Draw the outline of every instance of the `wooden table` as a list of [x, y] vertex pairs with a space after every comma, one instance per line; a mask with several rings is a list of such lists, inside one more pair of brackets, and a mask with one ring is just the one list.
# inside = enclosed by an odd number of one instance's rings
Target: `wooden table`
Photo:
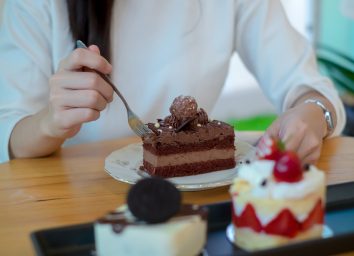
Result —
[[[119, 140], [82, 145], [65, 148], [51, 157], [38, 159], [17, 159], [4, 164], [0, 164], [0, 255], [34, 255], [33, 249], [29, 235], [33, 231], [41, 229], [92, 221], [125, 202], [125, 195], [130, 185], [113, 180], [103, 169], [105, 157], [111, 152], [130, 143], [140, 141], [136, 138], [127, 138]], [[354, 180], [354, 138], [340, 137], [325, 141], [321, 157], [318, 163], [319, 167], [327, 172], [328, 184], [342, 183]], [[228, 187], [224, 187], [215, 189], [197, 192], [189, 192], [183, 193], [183, 200], [190, 203], [205, 204], [220, 201], [229, 200]], [[244, 139], [255, 141], [255, 135], [240, 134]]]

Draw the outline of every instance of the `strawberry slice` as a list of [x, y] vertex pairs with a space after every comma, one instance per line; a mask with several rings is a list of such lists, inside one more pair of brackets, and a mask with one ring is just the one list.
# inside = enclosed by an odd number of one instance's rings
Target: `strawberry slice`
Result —
[[287, 151], [283, 153], [282, 153], [278, 160], [277, 161], [274, 166], [273, 173], [274, 176], [277, 182], [287, 182], [291, 183], [300, 181], [303, 177], [303, 172], [300, 159], [299, 158], [296, 153], [295, 153], [291, 151]]
[[282, 141], [273, 137], [271, 137], [268, 135], [264, 135], [260, 140], [257, 145], [256, 152], [257, 157], [260, 159], [273, 160], [277, 160], [285, 149], [285, 147]]
[[300, 225], [294, 216], [290, 211], [289, 209], [284, 209], [270, 222], [268, 223], [264, 229], [265, 232], [269, 234], [286, 236], [287, 237], [292, 238], [296, 236], [299, 230], [300, 226]]
[[322, 205], [322, 201], [320, 200], [318, 200], [318, 201], [313, 209], [309, 214], [308, 216], [303, 222], [301, 226], [301, 230], [306, 230], [312, 227], [313, 225], [318, 224], [323, 224], [324, 222], [324, 209]]
[[252, 205], [251, 204], [247, 204], [240, 216], [235, 216], [234, 224], [238, 227], [248, 227], [254, 230], [254, 231], [259, 232], [262, 230], [262, 226], [258, 218]]

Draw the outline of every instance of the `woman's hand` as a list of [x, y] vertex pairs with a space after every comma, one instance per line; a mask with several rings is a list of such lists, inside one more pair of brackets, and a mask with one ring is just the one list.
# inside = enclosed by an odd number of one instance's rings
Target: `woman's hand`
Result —
[[327, 127], [323, 112], [319, 107], [314, 104], [308, 103], [300, 103], [282, 114], [268, 129], [265, 134], [280, 138], [285, 144], [286, 150], [296, 151], [303, 163], [307, 163], [311, 164], [316, 162], [320, 156], [323, 138], [327, 135]]
[[9, 148], [11, 158], [45, 156], [50, 154], [57, 150], [66, 139], [73, 136], [78, 133], [83, 123], [93, 121], [99, 118], [100, 113], [113, 98], [113, 90], [99, 75], [92, 71], [88, 72], [93, 69], [106, 74], [111, 73], [112, 67], [101, 55], [97, 46], [90, 46], [89, 49], [76, 49], [66, 58], [61, 62], [58, 72], [53, 75], [50, 80], [50, 93], [48, 106], [36, 114], [25, 117], [16, 124], [11, 134]]
[[73, 136], [78, 133], [83, 123], [93, 121], [99, 118], [101, 112], [113, 98], [113, 90], [98, 74], [92, 71], [88, 72], [86, 71], [93, 69], [108, 75], [112, 70], [112, 66], [106, 59], [101, 56], [97, 46], [93, 45], [86, 49], [75, 49], [68, 57], [61, 61], [58, 71], [50, 78], [50, 94], [48, 107], [45, 110], [40, 126], [44, 134], [50, 137], [65, 139]]

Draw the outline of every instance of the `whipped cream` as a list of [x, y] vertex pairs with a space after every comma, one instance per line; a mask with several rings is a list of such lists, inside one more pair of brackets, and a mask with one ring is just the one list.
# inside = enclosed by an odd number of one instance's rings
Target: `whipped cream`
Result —
[[[258, 160], [250, 164], [242, 166], [239, 170], [238, 175], [235, 180], [241, 179], [247, 181], [252, 186], [251, 191], [253, 197], [279, 199], [300, 199], [318, 190], [324, 183], [324, 173], [316, 168], [315, 166], [310, 166], [310, 169], [303, 174], [303, 179], [297, 182], [291, 183], [274, 181], [273, 174], [274, 161], [268, 160]], [[261, 183], [266, 179], [266, 185], [262, 187]]]

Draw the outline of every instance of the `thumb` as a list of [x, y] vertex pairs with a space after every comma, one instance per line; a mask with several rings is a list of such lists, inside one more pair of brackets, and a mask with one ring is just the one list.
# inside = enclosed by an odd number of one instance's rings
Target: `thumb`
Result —
[[96, 45], [90, 45], [88, 48], [89, 50], [94, 52], [98, 54], [99, 56], [100, 54], [100, 50], [98, 46]]

